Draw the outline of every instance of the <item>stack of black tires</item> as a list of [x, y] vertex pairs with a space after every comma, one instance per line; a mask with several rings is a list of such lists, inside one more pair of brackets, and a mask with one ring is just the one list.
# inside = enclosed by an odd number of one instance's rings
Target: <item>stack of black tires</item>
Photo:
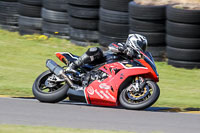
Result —
[[45, 35], [51, 36], [55, 36], [61, 38], [69, 39], [69, 19], [67, 9], [68, 4], [68, 0], [43, 0], [42, 16], [43, 20], [42, 26], [42, 30]]
[[166, 38], [167, 46], [167, 50], [168, 64], [172, 65], [176, 67], [191, 68], [200, 68], [200, 10], [194, 10], [182, 9], [176, 8], [176, 4], [172, 6], [168, 6], [167, 11], [167, 34]]
[[11, 31], [17, 31], [18, 29], [18, 3], [17, 1], [19, 0], [0, 0], [0, 28], [5, 29]]
[[18, 22], [19, 26], [19, 32], [21, 35], [30, 34], [40, 34], [43, 32], [41, 31], [42, 25], [41, 10], [42, 4], [42, 0], [19, 0], [19, 14], [20, 14]]
[[165, 59], [165, 50], [166, 46], [165, 39], [165, 26], [166, 14], [165, 16], [166, 10], [166, 5], [161, 5], [157, 6], [151, 5], [141, 5], [132, 1], [129, 3], [130, 29], [130, 33], [139, 34], [143, 35], [147, 38], [148, 42], [148, 52], [149, 50], [152, 54], [155, 60], [160, 61], [164, 59]]
[[99, 41], [100, 45], [107, 47], [111, 42], [125, 42], [128, 36], [129, 32], [128, 7], [128, 3], [132, 0], [102, 0], [100, 1], [101, 5], [100, 12], [100, 17], [99, 28], [100, 36]]
[[70, 36], [71, 42], [77, 45], [85, 46], [89, 45], [93, 43], [97, 43], [99, 38], [98, 26], [99, 12], [99, 0], [68, 0], [69, 2], [68, 6], [69, 16], [70, 34]]

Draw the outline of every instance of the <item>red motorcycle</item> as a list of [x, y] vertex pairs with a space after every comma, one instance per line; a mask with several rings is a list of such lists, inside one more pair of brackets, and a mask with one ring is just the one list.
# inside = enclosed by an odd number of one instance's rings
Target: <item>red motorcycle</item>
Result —
[[[68, 97], [70, 101], [83, 102], [88, 104], [104, 106], [117, 106], [121, 105], [128, 109], [134, 109], [138, 110], [143, 109], [149, 107], [156, 102], [160, 94], [160, 90], [157, 84], [156, 84], [159, 80], [159, 78], [153, 58], [149, 52], [138, 51], [142, 58], [136, 59], [130, 59], [123, 55], [107, 52], [104, 53], [104, 58], [94, 64], [86, 64], [77, 69], [76, 73], [67, 71], [67, 66], [74, 61], [79, 57], [67, 52], [59, 52], [55, 55], [66, 65], [63, 67], [61, 67], [52, 60], [48, 59], [45, 65], [50, 69], [40, 75], [35, 81], [33, 85], [33, 93], [36, 99], [42, 102], [55, 103], [63, 100]], [[80, 86], [78, 90], [75, 86]]]

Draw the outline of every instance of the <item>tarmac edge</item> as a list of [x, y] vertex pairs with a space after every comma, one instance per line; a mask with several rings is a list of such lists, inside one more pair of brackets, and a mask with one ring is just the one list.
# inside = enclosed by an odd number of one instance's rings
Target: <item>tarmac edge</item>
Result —
[[[180, 113], [195, 114], [200, 114], [200, 108], [177, 108], [163, 107], [152, 107], [148, 109], [145, 110], [148, 111], [163, 112], [169, 112]], [[35, 99], [34, 97], [28, 96], [21, 97], [17, 97], [6, 95], [0, 95], [0, 98], [11, 98], [26, 99]]]

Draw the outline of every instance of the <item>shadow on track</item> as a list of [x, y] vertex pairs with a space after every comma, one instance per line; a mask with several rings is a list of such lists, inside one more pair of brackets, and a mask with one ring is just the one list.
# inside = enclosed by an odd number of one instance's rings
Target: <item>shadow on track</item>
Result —
[[[136, 110], [139, 111], [143, 111], [158, 112], [172, 112], [176, 113], [181, 112], [186, 112], [199, 111], [199, 115], [200, 113], [200, 108], [181, 108], [165, 107], [150, 107], [144, 110]], [[73, 105], [77, 106], [75, 105], [82, 106], [86, 106], [105, 108], [120, 109], [127, 110], [129, 109], [126, 109], [121, 106], [115, 107], [99, 106], [91, 105], [84, 103], [79, 103], [66, 100], [63, 101], [58, 104], [68, 104]], [[135, 109], [134, 111], [136, 111]]]
[[[181, 112], [185, 113], [190, 112], [190, 113], [195, 112], [197, 112], [197, 114], [200, 114], [200, 108], [184, 108], [168, 107], [150, 107], [144, 110], [136, 110], [139, 111], [143, 111], [158, 112], [170, 112], [177, 113]], [[87, 106], [99, 108], [109, 108], [116, 109], [129, 110], [127, 109], [126, 109], [121, 106], [115, 107], [99, 106], [91, 105], [84, 103], [75, 102], [67, 100], [65, 100], [56, 104], [60, 104], [72, 105], [77, 106]], [[25, 99], [36, 99], [33, 97], [14, 97], [12, 98]], [[135, 109], [134, 111], [136, 111]]]

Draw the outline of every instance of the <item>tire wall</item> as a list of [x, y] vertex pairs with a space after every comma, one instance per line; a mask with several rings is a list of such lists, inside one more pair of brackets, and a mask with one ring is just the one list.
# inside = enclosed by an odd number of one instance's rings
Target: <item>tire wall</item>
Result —
[[168, 64], [176, 67], [191, 68], [200, 68], [200, 17], [200, 10], [188, 10], [175, 8], [176, 5], [172, 6], [173, 5], [169, 5], [167, 8], [167, 18], [166, 27], [167, 33], [166, 37], [167, 49]]
[[85, 46], [90, 45], [96, 43], [98, 43], [99, 39], [98, 22], [99, 24], [99, 12], [100, 0], [69, 0], [68, 3], [69, 20], [70, 32], [70, 34], [69, 32], [71, 42], [77, 45]]
[[18, 0], [19, 4], [19, 16], [18, 20], [19, 30], [20, 35], [33, 34], [42, 34], [42, 20], [41, 16], [42, 0]]
[[0, 0], [0, 28], [12, 31], [19, 31], [20, 35], [31, 34], [44, 34], [48, 36], [54, 36], [66, 39], [70, 39], [72, 43], [79, 45], [86, 46], [95, 43], [100, 43], [101, 46], [106, 47], [112, 42], [125, 42], [130, 33], [142, 34], [148, 39], [148, 51], [150, 51], [154, 57], [156, 61], [162, 61], [168, 58], [168, 64], [178, 67], [191, 68], [200, 68], [200, 10], [192, 10], [175, 8], [175, 5], [163, 5], [159, 6], [145, 5], [140, 5], [131, 0]]
[[49, 36], [49, 37], [52, 36], [59, 37], [57, 38], [69, 39], [69, 30], [70, 32], [69, 21], [68, 4], [68, 0], [43, 0], [42, 4], [43, 6], [41, 11], [41, 15], [43, 19], [42, 26], [42, 30], [43, 34]]
[[19, 3], [18, 4], [17, 0], [9, 1], [3, 0], [5, 1], [0, 1], [0, 28], [11, 31], [18, 31], [18, 23], [19, 11], [18, 12], [19, 7], [18, 9]]
[[99, 24], [99, 33], [100, 31], [99, 38], [99, 42], [101, 46], [107, 47], [110, 43], [115, 42], [125, 42], [128, 36], [129, 32], [128, 9], [128, 3], [132, 0], [101, 0], [100, 2], [101, 8], [100, 6], [99, 17], [100, 17]]
[[165, 13], [166, 9], [166, 5], [157, 6], [141, 5], [138, 4], [133, 1], [132, 0], [129, 4], [129, 20], [130, 24], [129, 31], [131, 33], [144, 35], [147, 38], [148, 42], [148, 46], [147, 50], [151, 52], [153, 56], [156, 61], [161, 61], [165, 60], [165, 45], [166, 47], [165, 38], [165, 25], [166, 17]]

